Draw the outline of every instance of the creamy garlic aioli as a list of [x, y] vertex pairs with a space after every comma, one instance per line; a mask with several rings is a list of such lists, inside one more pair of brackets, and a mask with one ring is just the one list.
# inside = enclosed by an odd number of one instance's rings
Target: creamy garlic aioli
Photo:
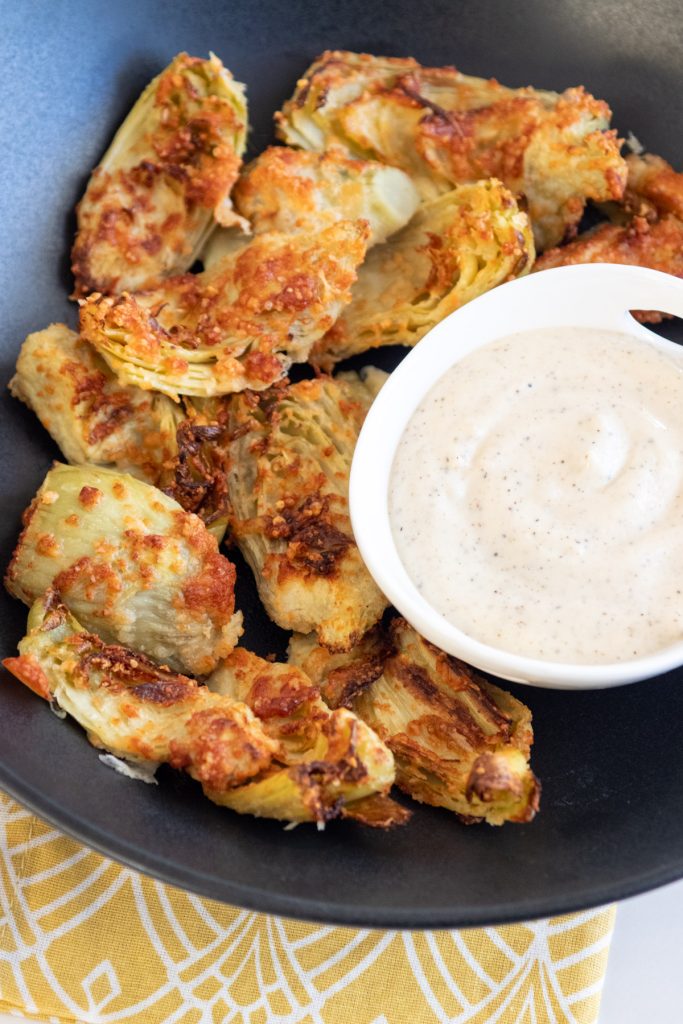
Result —
[[486, 345], [451, 368], [430, 391], [412, 417], [399, 444], [390, 479], [389, 504], [394, 539], [406, 570], [427, 601], [452, 623], [477, 640], [515, 654], [571, 663], [610, 663], [651, 653], [683, 638], [683, 359], [624, 333], [568, 327], [523, 332]]

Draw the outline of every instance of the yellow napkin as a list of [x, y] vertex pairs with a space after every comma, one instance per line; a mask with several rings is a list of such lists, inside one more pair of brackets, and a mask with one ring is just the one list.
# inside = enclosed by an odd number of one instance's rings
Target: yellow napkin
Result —
[[595, 1024], [616, 911], [610, 907], [523, 925], [447, 932], [383, 932], [313, 925], [241, 910], [185, 893], [123, 867], [70, 840], [0, 793], [0, 1011], [107, 1024], [471, 1024]]

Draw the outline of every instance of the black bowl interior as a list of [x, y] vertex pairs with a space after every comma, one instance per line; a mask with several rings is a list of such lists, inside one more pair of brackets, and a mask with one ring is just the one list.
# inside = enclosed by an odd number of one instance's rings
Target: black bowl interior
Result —
[[[102, 766], [79, 728], [64, 723], [5, 673], [0, 682], [0, 786], [43, 816], [88, 844], [145, 872], [208, 896], [258, 909], [335, 922], [378, 926], [437, 927], [492, 923], [552, 914], [629, 895], [683, 876], [683, 781], [678, 724], [683, 710], [682, 671], [652, 681], [610, 691], [575, 694], [513, 687], [533, 708], [536, 734], [535, 767], [544, 785], [542, 812], [530, 826], [464, 827], [446, 812], [418, 807], [410, 825], [387, 835], [337, 823], [321, 834], [308, 826], [285, 832], [279, 824], [238, 817], [211, 805], [189, 780], [165, 769], [158, 788], [128, 781]], [[532, 84], [560, 89], [580, 82], [611, 103], [620, 133], [630, 130], [650, 149], [681, 165], [683, 158], [680, 94], [681, 12], [678, 0], [660, 0], [653, 5], [626, 0], [502, 3], [497, 0], [434, 0], [427, 2], [205, 2], [190, 4], [172, 1], [60, 4], [26, 0], [3, 9], [0, 42], [2, 247], [0, 251], [0, 378], [8, 381], [21, 339], [55, 319], [75, 323], [68, 268], [74, 205], [114, 129], [148, 80], [180, 49], [202, 55], [213, 49], [248, 88], [254, 154], [272, 140], [271, 116], [312, 58], [325, 48], [345, 48], [392, 55], [412, 55], [427, 64], [449, 64], [514, 85]], [[5, 507], [0, 527], [0, 555], [6, 565], [19, 528], [20, 515], [57, 451], [32, 415], [3, 391], [0, 478]], [[260, 652], [283, 650], [283, 636], [259, 611], [247, 568], [240, 564], [240, 600], [248, 619], [247, 642]], [[1, 656], [12, 654], [25, 625], [26, 609], [2, 594]], [[384, 353], [381, 362], [390, 367], [397, 354]]]

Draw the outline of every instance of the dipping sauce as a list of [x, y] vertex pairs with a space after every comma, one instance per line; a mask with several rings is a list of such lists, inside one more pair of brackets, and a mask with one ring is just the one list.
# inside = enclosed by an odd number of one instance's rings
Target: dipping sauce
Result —
[[683, 354], [665, 352], [625, 333], [567, 327], [522, 332], [486, 345], [452, 367], [431, 390], [411, 418], [398, 447], [390, 479], [389, 507], [394, 539], [407, 572], [429, 604], [470, 637], [511, 653], [552, 661], [589, 664], [612, 663], [655, 652], [683, 638]]

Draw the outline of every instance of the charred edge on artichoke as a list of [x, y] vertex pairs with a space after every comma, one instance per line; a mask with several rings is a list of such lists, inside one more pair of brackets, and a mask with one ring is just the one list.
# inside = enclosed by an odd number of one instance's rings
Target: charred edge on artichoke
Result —
[[302, 502], [291, 496], [280, 500], [276, 514], [265, 517], [265, 533], [271, 539], [284, 540], [288, 542], [286, 558], [293, 567], [302, 568], [318, 576], [330, 576], [337, 572], [339, 564], [353, 541], [330, 522], [330, 496], [317, 494], [306, 497]]

